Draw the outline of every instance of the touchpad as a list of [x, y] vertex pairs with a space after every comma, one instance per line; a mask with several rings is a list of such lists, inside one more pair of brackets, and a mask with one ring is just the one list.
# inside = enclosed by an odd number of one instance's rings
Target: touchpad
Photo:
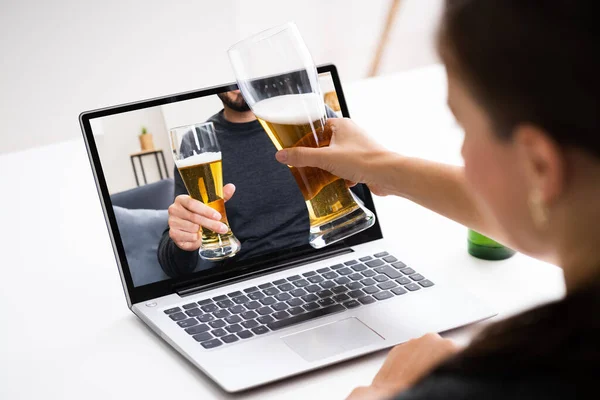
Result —
[[385, 339], [355, 317], [351, 317], [346, 319], [324, 325], [287, 336], [282, 337], [285, 343], [298, 354], [307, 361], [315, 361], [336, 355], [343, 352], [373, 344]]

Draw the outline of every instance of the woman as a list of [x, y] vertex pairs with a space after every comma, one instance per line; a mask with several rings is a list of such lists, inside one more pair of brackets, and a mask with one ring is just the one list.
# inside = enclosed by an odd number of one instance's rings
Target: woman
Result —
[[450, 342], [432, 334], [394, 348], [370, 387], [354, 389], [350, 399], [396, 398], [401, 399], [467, 399], [598, 398], [595, 382], [600, 376], [600, 96], [599, 30], [591, 0], [447, 0], [438, 42], [439, 52], [447, 68], [449, 105], [465, 132], [463, 148], [464, 169], [396, 155], [372, 142], [353, 122], [341, 119], [329, 120], [333, 136], [330, 147], [318, 149], [299, 148], [280, 151], [276, 158], [285, 165], [320, 167], [352, 182], [365, 182], [376, 195], [400, 195], [483, 233], [522, 252], [562, 266], [568, 294], [562, 301], [549, 304], [496, 324], [484, 331], [466, 350], [459, 352]]

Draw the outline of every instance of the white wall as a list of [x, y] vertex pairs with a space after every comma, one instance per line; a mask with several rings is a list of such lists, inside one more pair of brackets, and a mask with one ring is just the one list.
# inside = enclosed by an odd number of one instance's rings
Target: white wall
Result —
[[[234, 79], [225, 52], [230, 45], [256, 31], [290, 20], [296, 21], [317, 63], [333, 62], [337, 64], [343, 80], [353, 80], [365, 77], [389, 6], [389, 0], [311, 0], [293, 1], [271, 0], [166, 1], [162, 0], [105, 0], [96, 2], [76, 0], [0, 0], [0, 122], [0, 153], [81, 137], [77, 116], [81, 111], [215, 85]], [[398, 24], [393, 33], [393, 46], [386, 54], [383, 71], [387, 72], [435, 62], [432, 44], [432, 33], [443, 0], [403, 0]]]
[[222, 109], [223, 105], [220, 99], [216, 95], [161, 106], [162, 112], [167, 129], [185, 125], [188, 125], [203, 122]]

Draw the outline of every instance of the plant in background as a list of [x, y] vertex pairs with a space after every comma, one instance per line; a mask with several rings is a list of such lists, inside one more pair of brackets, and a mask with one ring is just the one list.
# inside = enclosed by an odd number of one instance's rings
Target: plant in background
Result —
[[147, 128], [144, 126], [142, 126], [141, 129], [141, 134], [143, 135], [147, 134]]

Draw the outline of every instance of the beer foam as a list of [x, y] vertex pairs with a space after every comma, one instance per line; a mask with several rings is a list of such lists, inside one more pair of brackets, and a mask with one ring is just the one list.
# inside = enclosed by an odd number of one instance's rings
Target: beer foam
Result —
[[325, 108], [321, 96], [315, 93], [307, 93], [303, 94], [297, 94], [278, 96], [263, 100], [255, 104], [252, 109], [255, 115], [261, 119], [272, 123], [290, 125], [300, 125], [321, 119], [325, 116]]
[[220, 160], [222, 159], [221, 152], [205, 152], [207, 153], [196, 154], [181, 160], [176, 160], [175, 163], [178, 168], [182, 168], [196, 165], [205, 164]]

